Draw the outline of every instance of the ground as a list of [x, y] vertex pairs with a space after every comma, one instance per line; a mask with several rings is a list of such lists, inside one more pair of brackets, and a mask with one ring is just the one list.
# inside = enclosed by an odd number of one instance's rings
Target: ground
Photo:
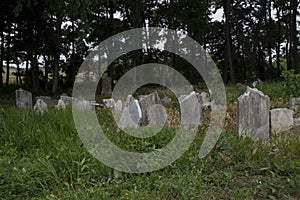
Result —
[[[272, 134], [271, 140], [254, 142], [247, 138], [239, 138], [237, 132], [237, 99], [246, 89], [246, 85], [227, 85], [226, 89], [227, 93], [227, 115], [224, 130], [217, 144], [210, 154], [202, 160], [197, 157], [209, 119], [209, 110], [205, 110], [204, 117], [205, 124], [200, 128], [196, 139], [188, 150], [182, 157], [166, 168], [150, 173], [139, 174], [119, 173], [105, 166], [90, 155], [82, 144], [74, 126], [71, 109], [67, 107], [66, 111], [50, 109], [42, 118], [31, 111], [13, 108], [13, 94], [8, 94], [1, 96], [0, 105], [0, 199], [300, 199], [300, 128], [296, 127], [291, 130], [281, 134]], [[116, 124], [112, 123], [112, 116], [109, 109], [99, 109], [97, 113], [101, 124], [105, 127], [107, 136], [117, 145], [127, 150], [139, 152], [149, 152], [164, 146], [171, 140], [175, 133], [175, 128], [178, 121], [178, 105], [175, 100], [168, 107], [169, 119], [172, 124], [170, 128], [166, 128], [159, 134], [149, 139], [137, 139], [124, 134], [116, 132]], [[288, 98], [283, 93], [281, 83], [266, 83], [259, 88], [271, 98], [271, 108], [288, 107]], [[139, 91], [135, 95], [142, 93], [149, 93], [157, 88], [147, 88]], [[162, 97], [170, 92], [159, 88], [159, 93]], [[205, 87], [201, 85], [195, 87], [197, 91], [205, 91]]]

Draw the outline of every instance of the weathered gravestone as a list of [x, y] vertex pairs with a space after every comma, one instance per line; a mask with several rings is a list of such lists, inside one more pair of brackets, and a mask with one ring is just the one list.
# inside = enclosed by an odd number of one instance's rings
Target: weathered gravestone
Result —
[[138, 127], [140, 124], [142, 117], [142, 112], [138, 101], [136, 100], [132, 100], [129, 104], [129, 106], [124, 108], [122, 113], [121, 118], [118, 124], [119, 128], [123, 129], [126, 128], [138, 128]]
[[124, 105], [124, 107], [128, 107], [131, 102], [132, 100], [133, 102], [134, 98], [132, 95], [128, 95], [126, 98]]
[[152, 126], [159, 127], [163, 127], [167, 122], [167, 116], [163, 106], [159, 104], [155, 104], [157, 105], [152, 105], [149, 109], [148, 113], [149, 115], [149, 125]]
[[35, 106], [34, 104], [34, 109], [35, 113], [43, 115], [44, 113], [48, 111], [48, 107], [46, 103], [41, 99], [37, 99]]
[[73, 103], [73, 107], [74, 105], [78, 110], [85, 111], [89, 111], [93, 110], [93, 107], [90, 102], [86, 100], [82, 100], [74, 99]]
[[27, 108], [32, 109], [32, 93], [31, 93], [28, 91], [24, 90], [20, 88], [19, 90], [16, 90], [16, 106], [19, 108]]
[[207, 108], [208, 107], [211, 105], [210, 102], [210, 95], [208, 93], [204, 92], [200, 93], [202, 94], [198, 94], [199, 96], [197, 97], [200, 97], [202, 101], [203, 107]]
[[261, 91], [247, 87], [246, 92], [238, 98], [238, 130], [239, 136], [247, 136], [255, 141], [259, 139], [268, 139], [270, 136], [270, 116], [269, 112], [270, 108], [270, 98], [262, 93]]
[[74, 98], [72, 97], [67, 96], [65, 95], [61, 95], [60, 98], [65, 104], [65, 105], [69, 105], [73, 103]]
[[36, 99], [40, 99], [44, 101], [47, 105], [49, 107], [51, 103], [51, 98], [47, 96], [40, 96], [36, 97]]
[[271, 125], [271, 130], [277, 132], [275, 133], [279, 133], [288, 130], [293, 127], [294, 122], [293, 115], [294, 111], [289, 109], [282, 108], [278, 108], [270, 111]]
[[[155, 92], [148, 95], [144, 95], [139, 97], [139, 102], [142, 112], [142, 122], [150, 124], [150, 118], [155, 118], [154, 113], [152, 112], [150, 117], [150, 108], [155, 105], [158, 104], [158, 105], [162, 105], [162, 104], [157, 92]], [[165, 116], [157, 116], [157, 118], [152, 120], [151, 124], [156, 126], [156, 122], [158, 122], [158, 117], [159, 119], [163, 119], [168, 118]], [[155, 111], [157, 111], [157, 115], [163, 115], [165, 114], [164, 109], [163, 111], [161, 106], [160, 108], [156, 108]], [[160, 124], [162, 124], [161, 123], [157, 123]]]
[[181, 120], [181, 125], [186, 128], [196, 128], [200, 125], [202, 124], [202, 110], [203, 108], [202, 99], [198, 97], [198, 95], [194, 92], [192, 92], [192, 93], [186, 96], [182, 100], [181, 98], [179, 104], [180, 102]]
[[297, 112], [300, 111], [300, 98], [291, 98], [289, 101], [289, 108]]
[[121, 100], [118, 100], [114, 105], [113, 109], [114, 107], [114, 111], [118, 112], [122, 112], [122, 109], [123, 105]]
[[102, 89], [101, 94], [104, 95], [111, 94], [112, 90], [112, 79], [110, 78], [102, 78]]

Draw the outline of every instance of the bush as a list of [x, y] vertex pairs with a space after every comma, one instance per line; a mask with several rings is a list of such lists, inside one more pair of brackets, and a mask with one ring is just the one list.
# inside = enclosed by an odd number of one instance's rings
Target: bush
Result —
[[289, 71], [285, 71], [282, 73], [283, 81], [284, 90], [287, 96], [290, 97], [300, 97], [300, 74], [295, 74], [295, 71], [293, 70], [287, 70]]

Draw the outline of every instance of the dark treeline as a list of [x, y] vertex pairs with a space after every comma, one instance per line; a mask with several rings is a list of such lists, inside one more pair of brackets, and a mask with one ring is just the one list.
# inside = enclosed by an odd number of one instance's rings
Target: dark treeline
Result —
[[[280, 78], [282, 71], [292, 69], [299, 74], [299, 35], [297, 31], [299, 24], [297, 20], [300, 3], [296, 0], [238, 0], [234, 1], [228, 0], [71, 0], [15, 0], [0, 0], [0, 36], [1, 42], [0, 61], [1, 65], [0, 87], [4, 87], [9, 84], [9, 66], [13, 64], [17, 69], [16, 82], [33, 91], [43, 90], [56, 92], [58, 88], [70, 88], [73, 84], [78, 69], [91, 48], [107, 38], [115, 34], [129, 29], [147, 26], [152, 27], [162, 27], [177, 30], [182, 30], [199, 43], [209, 52], [219, 68], [225, 82], [242, 82], [249, 80], [255, 76], [263, 80], [272, 80]], [[148, 62], [162, 62], [178, 70], [187, 76], [192, 83], [197, 83], [200, 79], [186, 67], [187, 63], [171, 53], [152, 50], [146, 54], [142, 50], [120, 58], [123, 62], [115, 62], [108, 70], [108, 76], [118, 79], [126, 71], [136, 65]], [[220, 21], [213, 20], [212, 15], [221, 7], [224, 11], [224, 19]], [[26, 69], [21, 69], [21, 63]], [[44, 67], [43, 73], [39, 70]]]

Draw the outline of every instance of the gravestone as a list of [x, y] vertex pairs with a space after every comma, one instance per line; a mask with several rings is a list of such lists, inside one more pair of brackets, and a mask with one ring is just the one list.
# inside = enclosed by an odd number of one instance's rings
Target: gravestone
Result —
[[72, 97], [67, 96], [65, 95], [61, 95], [60, 98], [65, 104], [65, 105], [69, 105], [73, 103], [74, 98]]
[[103, 99], [103, 102], [106, 108], [113, 108], [115, 104], [115, 103], [114, 99], [110, 98], [112, 99]]
[[37, 97], [36, 98], [36, 99], [40, 99], [44, 101], [47, 105], [49, 108], [51, 103], [51, 98], [47, 96], [39, 96]]
[[195, 92], [192, 92], [192, 93], [188, 95], [179, 102], [180, 103], [181, 119], [181, 125], [186, 128], [196, 128], [200, 125], [202, 125], [202, 112], [203, 106], [201, 97], [200, 100]]
[[289, 130], [294, 125], [294, 121], [293, 116], [294, 111], [289, 109], [282, 108], [278, 108], [270, 111], [271, 125], [271, 130], [276, 132], [277, 133], [278, 133]]
[[159, 97], [157, 92], [154, 92], [148, 95], [145, 95], [139, 96], [139, 102], [142, 112], [142, 122], [149, 123], [150, 118], [149, 113], [150, 107], [156, 104], [158, 104], [162, 105]]
[[128, 95], [126, 98], [124, 107], [128, 107], [131, 102], [132, 100], [133, 102], [134, 98], [132, 95]]
[[63, 100], [59, 99], [57, 105], [55, 106], [57, 109], [61, 109], [65, 110], [66, 106], [66, 105]]
[[296, 126], [300, 126], [300, 117], [295, 119], [294, 120], [294, 125]]
[[120, 129], [129, 128], [138, 128], [138, 127], [140, 124], [142, 117], [142, 112], [139, 104], [137, 100], [132, 100], [128, 107], [125, 107], [123, 110], [118, 126]]
[[101, 94], [104, 95], [111, 94], [112, 90], [112, 79], [110, 78], [102, 78], [102, 89]]
[[42, 115], [48, 110], [48, 107], [46, 103], [41, 99], [37, 99], [35, 106], [34, 104], [34, 109], [35, 113]]
[[289, 108], [297, 112], [300, 111], [300, 98], [291, 98], [289, 101]]
[[79, 110], [84, 111], [89, 111], [93, 110], [93, 107], [89, 101], [83, 100], [77, 100], [77, 99], [75, 100], [74, 98], [73, 105], [74, 106]]
[[28, 91], [24, 90], [20, 88], [20, 89], [15, 91], [16, 95], [16, 106], [19, 108], [27, 108], [32, 109], [32, 93], [31, 93]]
[[122, 102], [123, 101], [119, 100], [115, 103], [114, 107], [114, 111], [118, 112], [122, 112], [122, 105], [123, 107]]
[[270, 108], [270, 98], [262, 93], [262, 92], [254, 88], [247, 87], [246, 92], [238, 98], [238, 130], [239, 136], [247, 136], [255, 141], [259, 139], [268, 139], [270, 136], [270, 116], [269, 112]]
[[155, 104], [157, 105], [152, 105], [149, 109], [149, 125], [151, 126], [155, 126], [155, 127], [159, 126], [161, 127], [165, 125], [167, 121], [167, 116], [163, 106], [159, 104]]

